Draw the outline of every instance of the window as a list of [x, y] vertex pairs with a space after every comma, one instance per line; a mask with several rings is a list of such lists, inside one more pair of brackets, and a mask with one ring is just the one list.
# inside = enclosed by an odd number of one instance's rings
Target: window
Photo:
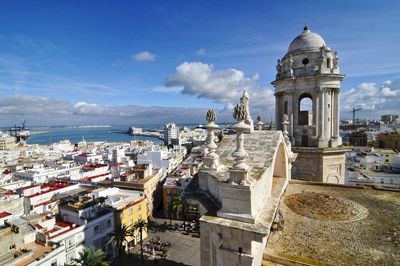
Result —
[[108, 219], [107, 222], [107, 227], [110, 227], [111, 225], [111, 219]]
[[330, 104], [328, 104], [328, 108], [330, 108]]
[[309, 59], [308, 58], [304, 58], [302, 61], [303, 65], [307, 65], [309, 63]]
[[331, 59], [329, 58], [327, 58], [327, 68], [331, 68]]
[[288, 103], [286, 100], [284, 103], [284, 114], [288, 114]]
[[70, 239], [68, 239], [67, 242], [67, 247], [70, 247], [74, 245], [74, 239], [72, 238]]
[[95, 225], [94, 228], [94, 233], [97, 234], [99, 233], [99, 225]]

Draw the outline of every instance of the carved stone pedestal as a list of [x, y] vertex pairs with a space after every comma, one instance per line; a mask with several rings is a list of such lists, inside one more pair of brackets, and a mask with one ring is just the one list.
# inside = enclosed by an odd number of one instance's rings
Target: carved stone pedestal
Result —
[[236, 184], [241, 185], [246, 184], [246, 180], [248, 179], [248, 172], [249, 168], [250, 167], [246, 166], [243, 168], [239, 168], [231, 167], [229, 170], [229, 180], [232, 184]]
[[298, 147], [292, 147], [292, 151], [298, 155], [292, 167], [292, 179], [311, 181], [327, 183], [342, 184], [346, 183], [344, 174], [345, 170], [345, 153], [350, 150], [343, 148], [320, 148]]

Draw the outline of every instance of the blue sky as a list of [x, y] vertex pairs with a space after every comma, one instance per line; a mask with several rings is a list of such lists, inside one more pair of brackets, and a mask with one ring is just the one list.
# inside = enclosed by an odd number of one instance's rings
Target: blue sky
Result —
[[[319, 33], [333, 50], [337, 50], [341, 59], [341, 71], [347, 76], [342, 87], [345, 98], [342, 118], [346, 116], [352, 103], [365, 109], [364, 116], [369, 117], [380, 112], [396, 112], [400, 105], [393, 101], [393, 97], [400, 96], [399, 78], [400, 74], [400, 1], [225, 1], [0, 1], [0, 105], [4, 125], [26, 117], [31, 124], [78, 123], [133, 123], [149, 119], [159, 122], [174, 120], [178, 122], [197, 122], [202, 119], [204, 108], [212, 107], [221, 111], [221, 117], [225, 118], [223, 111], [229, 111], [242, 86], [254, 88], [255, 101], [254, 114], [261, 113], [268, 118], [273, 111], [273, 97], [270, 82], [275, 78], [275, 61], [284, 55], [292, 39], [301, 33], [305, 20], [312, 31]], [[205, 82], [198, 79], [203, 75], [211, 75]], [[188, 84], [192, 86], [190, 90], [181, 89]], [[194, 75], [184, 75], [176, 68]], [[146, 117], [147, 111], [154, 113]], [[47, 119], [37, 119], [42, 116]]]

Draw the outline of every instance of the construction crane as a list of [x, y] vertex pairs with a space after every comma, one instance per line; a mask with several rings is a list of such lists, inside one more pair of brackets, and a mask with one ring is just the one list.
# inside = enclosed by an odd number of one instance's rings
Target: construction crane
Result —
[[353, 113], [353, 125], [355, 125], [355, 116], [356, 112], [362, 110], [361, 108], [357, 108], [357, 110], [354, 106], [352, 111], [349, 111]]

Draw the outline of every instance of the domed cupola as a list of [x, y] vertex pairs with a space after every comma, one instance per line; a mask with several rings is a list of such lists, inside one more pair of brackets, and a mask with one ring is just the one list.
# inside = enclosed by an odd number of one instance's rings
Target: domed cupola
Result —
[[278, 129], [282, 122], [282, 117], [285, 113], [292, 120], [291, 124], [294, 126], [288, 131], [296, 146], [309, 147], [335, 147], [341, 144], [341, 139], [339, 133], [339, 97], [341, 82], [345, 76], [340, 73], [339, 64], [339, 58], [337, 52], [331, 50], [326, 44], [323, 38], [319, 35], [310, 31], [308, 27], [304, 27], [304, 31], [292, 41], [287, 52], [282, 58], [277, 60], [276, 71], [276, 79], [271, 83], [275, 86], [276, 106], [276, 122]]
[[306, 77], [312, 77], [323, 74], [339, 74], [339, 58], [336, 52], [332, 51], [326, 44], [323, 38], [319, 35], [317, 33], [311, 32], [307, 26], [305, 26], [303, 32], [294, 39], [291, 43], [286, 54], [282, 58], [278, 60], [276, 68], [277, 72], [276, 80], [291, 78]]
[[293, 51], [300, 50], [313, 50], [318, 51], [321, 47], [326, 46], [326, 44], [324, 40], [321, 36], [316, 33], [310, 31], [307, 26], [304, 26], [304, 31], [293, 40], [290, 45], [288, 49], [288, 53], [295, 52]]

